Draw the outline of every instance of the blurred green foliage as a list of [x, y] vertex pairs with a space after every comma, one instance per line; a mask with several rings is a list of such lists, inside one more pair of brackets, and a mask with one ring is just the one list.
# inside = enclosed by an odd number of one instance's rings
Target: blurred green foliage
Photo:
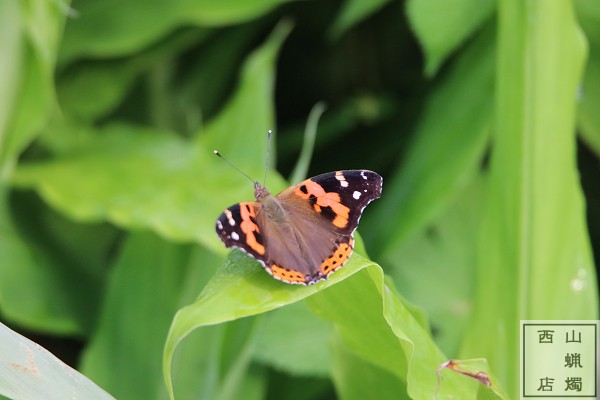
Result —
[[[37, 340], [118, 399], [200, 398], [204, 399], [445, 398], [516, 398], [519, 387], [519, 321], [526, 319], [598, 319], [598, 284], [593, 252], [600, 254], [600, 189], [597, 166], [600, 147], [600, 3], [596, 0], [485, 0], [337, 0], [315, 2], [183, 0], [172, 1], [0, 0], [0, 317], [3, 322]], [[370, 168], [384, 175], [383, 197], [365, 209], [356, 253], [345, 267], [317, 286], [295, 287], [273, 280], [254, 261], [237, 251], [227, 252], [214, 233], [214, 220], [226, 206], [252, 198], [252, 184], [212, 154], [215, 148], [252, 177], [263, 177], [268, 129], [275, 130], [268, 184], [273, 193], [286, 187], [286, 179], [341, 169]], [[437, 368], [448, 359], [483, 359], [462, 364], [489, 374], [493, 387], [448, 370], [438, 382]], [[0, 374], [0, 395], [14, 396], [14, 376]], [[67, 386], [53, 385], [46, 397], [65, 398]]]

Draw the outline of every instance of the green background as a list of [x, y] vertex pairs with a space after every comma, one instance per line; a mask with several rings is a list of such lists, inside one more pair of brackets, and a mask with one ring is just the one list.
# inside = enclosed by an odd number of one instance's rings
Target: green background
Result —
[[[599, 319], [596, 254], [600, 254], [600, 8], [598, 0], [378, 0], [312, 1], [122, 0], [0, 0], [0, 321], [42, 345], [118, 399], [192, 399], [346, 399], [517, 398], [519, 387], [519, 320]], [[273, 193], [310, 175], [342, 169], [369, 168], [384, 176], [383, 197], [366, 208], [354, 257], [328, 280], [309, 287], [289, 286], [272, 279], [256, 263], [237, 251], [228, 252], [214, 233], [215, 219], [231, 203], [252, 200], [252, 184], [211, 153], [216, 148], [247, 174], [258, 179], [264, 175], [268, 129], [274, 130], [267, 184]], [[68, 386], [43, 387], [39, 396], [23, 395], [33, 383], [24, 379], [16, 393], [9, 387], [19, 379], [0, 369], [0, 394], [30, 398], [65, 398]], [[0, 354], [5, 366], [17, 354]]]

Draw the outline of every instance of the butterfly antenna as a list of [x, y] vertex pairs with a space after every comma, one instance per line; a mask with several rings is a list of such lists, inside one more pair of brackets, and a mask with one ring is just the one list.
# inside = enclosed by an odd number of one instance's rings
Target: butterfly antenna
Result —
[[257, 182], [239, 168], [221, 155], [217, 150], [214, 150], [214, 154], [220, 158], [228, 164], [233, 168], [243, 175], [247, 178], [254, 183]]
[[263, 187], [266, 187], [266, 183], [267, 173], [269, 165], [270, 151], [270, 147], [272, 132], [271, 130], [268, 130], [268, 137], [267, 148], [265, 166], [265, 170], [264, 174]]

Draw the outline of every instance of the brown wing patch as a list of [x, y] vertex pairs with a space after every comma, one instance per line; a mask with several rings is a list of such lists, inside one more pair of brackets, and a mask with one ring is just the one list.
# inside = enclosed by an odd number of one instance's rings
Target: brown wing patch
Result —
[[246, 236], [246, 244], [260, 255], [265, 255], [265, 248], [262, 241], [262, 236], [258, 225], [256, 222], [256, 213], [252, 203], [240, 203], [240, 214], [242, 221], [240, 225], [242, 231]]
[[273, 277], [284, 282], [292, 284], [301, 284], [305, 285], [307, 284], [305, 276], [301, 273], [297, 271], [281, 267], [275, 264], [271, 264], [271, 265], [267, 270]]
[[320, 270], [323, 276], [327, 276], [344, 265], [349, 258], [353, 251], [354, 240], [350, 238], [348, 243], [341, 243], [339, 247], [335, 250], [331, 256], [323, 261], [323, 262], [320, 266]]
[[310, 179], [308, 179], [298, 185], [298, 188], [293, 192], [301, 198], [309, 201], [316, 212], [323, 215], [332, 221], [334, 225], [340, 228], [344, 228], [348, 225], [348, 221], [350, 209], [341, 203], [341, 199], [339, 194], [335, 192], [326, 192], [322, 186]]

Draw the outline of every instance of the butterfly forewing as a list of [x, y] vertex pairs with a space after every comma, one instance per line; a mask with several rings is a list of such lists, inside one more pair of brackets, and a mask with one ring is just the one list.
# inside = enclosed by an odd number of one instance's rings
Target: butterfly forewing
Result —
[[294, 204], [294, 199], [299, 198], [310, 204], [309, 213], [329, 222], [323, 225], [333, 231], [349, 235], [355, 230], [365, 207], [372, 201], [380, 197], [382, 188], [382, 177], [376, 173], [368, 170], [346, 170], [322, 174], [299, 183], [283, 191], [277, 196], [286, 204]]
[[263, 217], [259, 202], [242, 202], [234, 205], [225, 210], [219, 217], [216, 222], [216, 231], [219, 237], [227, 247], [236, 247], [246, 252], [264, 263], [268, 261], [267, 249], [264, 236], [262, 219]]

